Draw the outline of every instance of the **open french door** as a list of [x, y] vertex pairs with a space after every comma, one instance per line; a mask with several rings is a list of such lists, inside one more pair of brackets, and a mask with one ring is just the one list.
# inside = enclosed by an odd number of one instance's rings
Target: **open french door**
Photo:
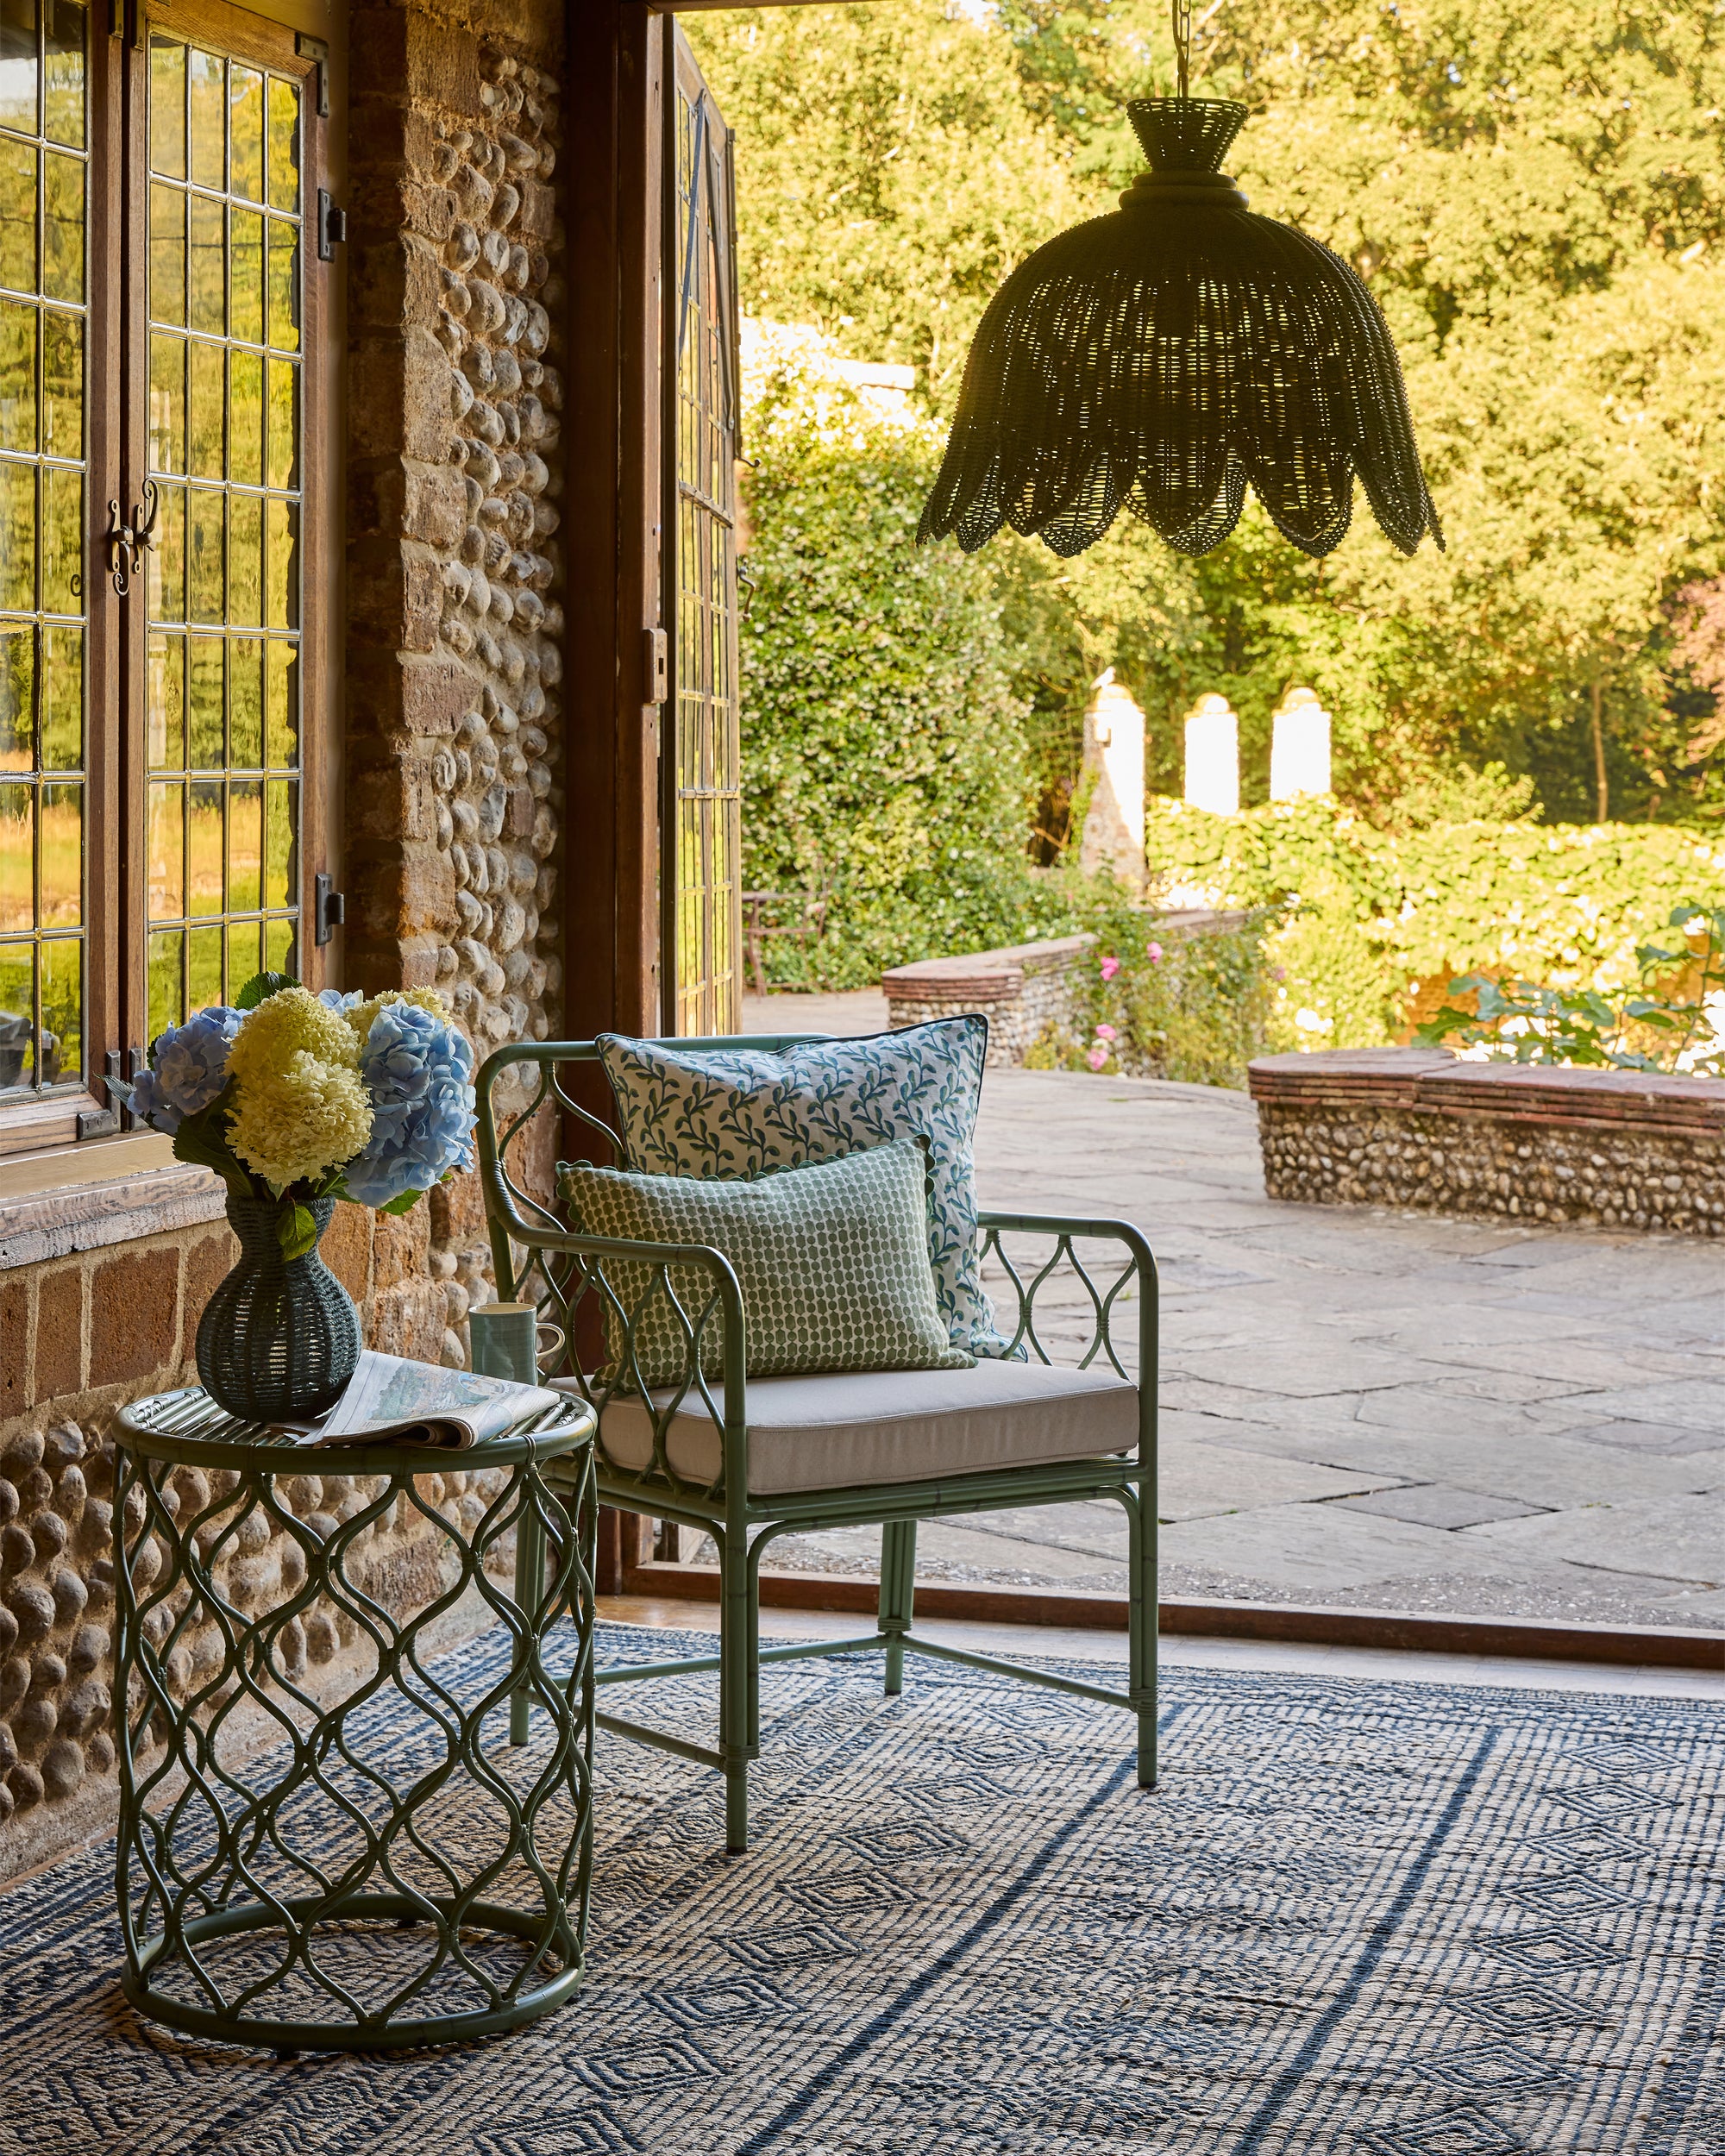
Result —
[[740, 447], [740, 345], [736, 268], [732, 138], [674, 17], [665, 17], [662, 393], [661, 617], [668, 667], [660, 741], [662, 1030], [683, 1036], [733, 1033], [740, 1028], [741, 868], [736, 467]]

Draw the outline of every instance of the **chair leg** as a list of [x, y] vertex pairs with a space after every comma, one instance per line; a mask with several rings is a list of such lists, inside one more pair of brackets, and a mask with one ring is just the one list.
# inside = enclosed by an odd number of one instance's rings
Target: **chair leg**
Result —
[[904, 1660], [903, 1635], [911, 1626], [913, 1604], [917, 1524], [914, 1520], [887, 1522], [882, 1528], [881, 1559], [878, 1628], [887, 1638], [884, 1690], [887, 1695], [898, 1695], [902, 1690]]
[[1137, 1781], [1141, 1788], [1155, 1788], [1157, 1776], [1157, 1710], [1158, 1606], [1157, 1552], [1157, 1521], [1151, 1500], [1140, 1488], [1129, 1508], [1130, 1532], [1129, 1683], [1131, 1695], [1138, 1708]]
[[748, 1762], [755, 1747], [750, 1743], [751, 1708], [759, 1670], [754, 1661], [758, 1623], [757, 1588], [744, 1535], [727, 1533], [720, 1543], [721, 1617], [719, 1706], [719, 1745], [725, 1788], [726, 1846], [729, 1853], [743, 1853], [748, 1847]]
[[[544, 1591], [545, 1554], [543, 1522], [535, 1510], [525, 1511], [517, 1526], [514, 1600], [531, 1633], [537, 1628]], [[530, 1693], [524, 1682], [511, 1693], [510, 1707], [510, 1743], [517, 1746], [527, 1744], [530, 1732]], [[524, 1639], [517, 1650], [517, 1665], [519, 1670], [532, 1652], [531, 1637]]]

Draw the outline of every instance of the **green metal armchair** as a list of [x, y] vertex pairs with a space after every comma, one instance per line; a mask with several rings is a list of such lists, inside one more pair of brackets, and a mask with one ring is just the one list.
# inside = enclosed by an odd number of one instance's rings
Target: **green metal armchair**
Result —
[[[568, 1345], [561, 1380], [598, 1409], [597, 1489], [605, 1505], [706, 1532], [718, 1552], [719, 1652], [599, 1670], [602, 1687], [716, 1670], [719, 1679], [717, 1748], [607, 1713], [596, 1716], [601, 1727], [719, 1771], [724, 1777], [727, 1848], [747, 1847], [749, 1763], [760, 1753], [759, 1672], [762, 1664], [881, 1649], [888, 1695], [900, 1692], [907, 1651], [1127, 1708], [1137, 1718], [1138, 1783], [1153, 1787], [1156, 1776], [1157, 1270], [1146, 1238], [1128, 1222], [984, 1210], [978, 1223], [984, 1258], [997, 1258], [1018, 1307], [996, 1310], [1016, 1357], [964, 1371], [748, 1379], [746, 1313], [731, 1264], [714, 1249], [600, 1238], [572, 1232], [558, 1210], [548, 1165], [550, 1148], [600, 1138], [620, 1161], [617, 1135], [575, 1100], [560, 1072], [598, 1059], [593, 1042], [506, 1044], [485, 1061], [477, 1080], [480, 1163], [499, 1298], [533, 1302], [564, 1331]], [[1129, 1520], [1129, 1670], [1124, 1691], [926, 1639], [912, 1626], [918, 1520], [1101, 1498], [1119, 1501]], [[860, 1638], [761, 1647], [758, 1578], [763, 1553], [785, 1533], [879, 1523], [883, 1529], [877, 1627]], [[632, 1343], [634, 1324], [655, 1296], [674, 1311], [687, 1351], [682, 1382], [643, 1395], [626, 1384], [627, 1353], [605, 1369], [583, 1369], [607, 1313]], [[1037, 1329], [1038, 1294], [1054, 1280], [1076, 1281], [1091, 1332], [1073, 1367], [1057, 1367]], [[1106, 1288], [1093, 1278], [1075, 1245], [1095, 1239], [1121, 1245], [1126, 1263]], [[802, 1034], [665, 1042], [673, 1048], [778, 1050], [824, 1037]], [[543, 1569], [543, 1528], [522, 1528], [516, 1556], [522, 1592]], [[631, 1311], [614, 1293], [606, 1269], [625, 1260], [652, 1270]], [[1134, 1385], [1112, 1336], [1135, 1299], [1138, 1376]], [[1013, 1260], [1001, 1238], [1042, 1238], [1052, 1246], [1035, 1266]], [[672, 1268], [711, 1283], [699, 1307], [672, 1288]], [[704, 1346], [717, 1328], [723, 1349], [719, 1382], [710, 1382]], [[511, 1709], [512, 1740], [526, 1741], [528, 1704], [521, 1695]]]

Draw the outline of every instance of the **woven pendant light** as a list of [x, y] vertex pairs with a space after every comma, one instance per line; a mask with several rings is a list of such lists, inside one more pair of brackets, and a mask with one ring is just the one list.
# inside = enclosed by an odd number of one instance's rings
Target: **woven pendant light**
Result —
[[1331, 552], [1349, 529], [1356, 475], [1382, 528], [1409, 555], [1427, 531], [1444, 544], [1416, 447], [1399, 363], [1383, 315], [1352, 267], [1328, 248], [1295, 229], [1247, 210], [1245, 197], [1219, 168], [1249, 114], [1240, 103], [1186, 96], [1189, 7], [1175, 4], [1181, 96], [1131, 103], [1127, 112], [1151, 167], [1120, 198], [1121, 209], [1069, 230], [1030, 255], [991, 301], [972, 345], [944, 459], [920, 523], [919, 542], [954, 534], [969, 553], [1007, 524], [1070, 557], [1107, 532], [1123, 504], [1182, 554], [1203, 555], [1234, 530], [1250, 485], [1283, 536], [1314, 557]]

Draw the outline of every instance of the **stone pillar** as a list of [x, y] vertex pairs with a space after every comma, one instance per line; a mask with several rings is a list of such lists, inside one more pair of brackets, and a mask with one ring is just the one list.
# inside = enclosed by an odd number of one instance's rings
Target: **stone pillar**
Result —
[[[507, 1038], [558, 1037], [562, 1023], [558, 888], [563, 813], [561, 457], [563, 242], [556, 172], [564, 23], [552, 0], [526, 0], [506, 16], [479, 5], [356, 0], [350, 11], [347, 836], [346, 984], [369, 991], [435, 985], [482, 1056]], [[422, 1258], [447, 1306], [456, 1361], [467, 1309], [491, 1294], [482, 1211], [474, 1191], [432, 1209], [436, 1241]], [[408, 1267], [398, 1293], [416, 1296], [429, 1286]]]
[[1145, 716], [1124, 685], [1115, 680], [1112, 667], [1095, 680], [1084, 715], [1082, 768], [1092, 785], [1080, 845], [1080, 867], [1087, 874], [1109, 869], [1136, 889], [1145, 883]]
[[561, 1021], [556, 904], [562, 810], [561, 457], [561, 358], [557, 333], [563, 235], [555, 183], [562, 45], [561, 10], [538, 0], [502, 16], [358, 0], [351, 13], [347, 859], [351, 890], [345, 957], [348, 984], [370, 989], [436, 985], [483, 1056], [506, 1038], [555, 1036]]
[[1184, 720], [1184, 798], [1187, 804], [1217, 814], [1233, 815], [1239, 810], [1239, 718], [1223, 696], [1210, 692], [1200, 697]]
[[1331, 792], [1331, 718], [1312, 689], [1290, 686], [1272, 717], [1273, 730], [1270, 774], [1270, 798], [1275, 801], [1303, 794], [1321, 795]]

